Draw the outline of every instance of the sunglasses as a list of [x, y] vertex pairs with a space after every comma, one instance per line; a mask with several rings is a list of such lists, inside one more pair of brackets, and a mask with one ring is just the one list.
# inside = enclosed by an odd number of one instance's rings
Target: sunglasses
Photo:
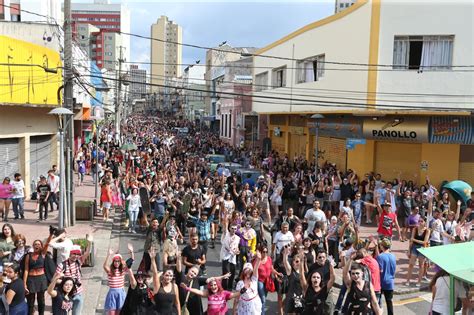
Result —
[[351, 275], [359, 275], [362, 273], [358, 272], [351, 272]]

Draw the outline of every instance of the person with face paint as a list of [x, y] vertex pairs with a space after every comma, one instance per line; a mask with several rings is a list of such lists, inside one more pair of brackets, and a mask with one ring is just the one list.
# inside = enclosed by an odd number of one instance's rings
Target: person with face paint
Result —
[[255, 265], [253, 267], [251, 263], [245, 263], [241, 276], [241, 280], [237, 283], [236, 290], [239, 291], [245, 289], [238, 299], [234, 299], [233, 311], [233, 315], [249, 315], [260, 314], [262, 307], [262, 303], [258, 293], [258, 270], [260, 265], [261, 259], [261, 254], [258, 250], [256, 253]]
[[225, 315], [228, 309], [227, 305], [227, 301], [240, 296], [240, 294], [244, 294], [247, 289], [243, 288], [238, 292], [231, 292], [223, 289], [220, 280], [213, 278], [209, 278], [207, 285], [207, 290], [203, 291], [196, 289], [187, 287], [183, 282], [180, 286], [187, 291], [191, 292], [201, 297], [207, 298], [208, 300], [207, 305], [208, 303], [207, 315]]
[[[52, 300], [52, 311], [53, 315], [68, 315], [71, 310], [72, 312], [73, 304], [72, 299], [75, 293], [74, 280], [69, 277], [64, 277], [64, 274], [60, 273], [55, 273], [50, 284], [49, 284], [47, 292], [51, 296]], [[57, 283], [60, 279], [60, 283], [58, 286]]]
[[44, 245], [40, 240], [35, 240], [33, 243], [33, 252], [26, 255], [25, 258], [24, 271], [23, 278], [28, 305], [29, 313], [33, 315], [35, 300], [36, 298], [38, 305], [38, 312], [40, 315], [44, 314], [45, 306], [45, 292], [48, 288], [48, 284], [46, 274], [46, 255], [48, 251], [49, 243], [53, 235], [51, 233]]
[[[154, 288], [153, 291], [155, 306], [155, 315], [181, 315], [181, 307], [180, 303], [179, 290], [177, 285], [173, 282], [174, 274], [172, 269], [168, 269], [163, 272], [158, 272], [156, 264], [154, 260], [152, 260], [151, 267], [153, 274], [153, 284]], [[150, 255], [153, 256], [153, 250], [151, 250]]]
[[130, 285], [128, 289], [126, 298], [123, 306], [120, 312], [121, 315], [145, 315], [149, 314], [153, 312], [152, 293], [152, 289], [148, 285], [147, 281], [149, 280], [150, 276], [145, 270], [140, 269], [134, 274], [132, 269], [129, 267], [129, 277]]

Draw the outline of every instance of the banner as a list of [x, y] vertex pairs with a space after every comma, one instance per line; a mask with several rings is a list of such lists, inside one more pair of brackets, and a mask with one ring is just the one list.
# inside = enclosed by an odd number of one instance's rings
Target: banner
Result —
[[375, 120], [365, 120], [363, 124], [363, 138], [377, 140], [408, 142], [428, 142], [428, 118], [418, 117], [401, 117], [399, 118], [382, 118]]
[[474, 144], [474, 118], [470, 116], [466, 117], [438, 116], [436, 116], [431, 118], [430, 131], [430, 143], [466, 144], [470, 145]]

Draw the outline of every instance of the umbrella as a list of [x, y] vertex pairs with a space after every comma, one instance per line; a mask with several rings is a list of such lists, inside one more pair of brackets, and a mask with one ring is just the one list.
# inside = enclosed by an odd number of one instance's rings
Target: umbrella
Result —
[[456, 200], [460, 200], [464, 202], [465, 204], [470, 198], [470, 196], [472, 191], [472, 187], [467, 183], [463, 181], [459, 180], [455, 180], [448, 183], [443, 186], [442, 189], [446, 189], [450, 191], [454, 196]]
[[123, 144], [120, 148], [122, 150], [126, 151], [137, 150], [137, 148], [136, 144], [132, 143], [127, 143]]

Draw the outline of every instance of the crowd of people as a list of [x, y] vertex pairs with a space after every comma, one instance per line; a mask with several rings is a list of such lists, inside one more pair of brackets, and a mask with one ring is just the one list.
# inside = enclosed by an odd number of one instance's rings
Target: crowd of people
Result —
[[[448, 282], [446, 272], [431, 264], [417, 249], [425, 247], [471, 241], [473, 195], [467, 203], [451, 200], [448, 192], [434, 187], [428, 178], [421, 184], [399, 177], [388, 180], [376, 173], [358, 174], [352, 170], [342, 170], [328, 161], [318, 167], [300, 157], [291, 158], [273, 151], [266, 153], [259, 149], [253, 150], [228, 145], [214, 133], [183, 120], [132, 116], [123, 124], [119, 137], [110, 125], [104, 125], [97, 134], [99, 146], [95, 146], [95, 140], [83, 145], [76, 155], [78, 185], [82, 184], [84, 174], [90, 173], [100, 184], [100, 208], [104, 222], [110, 220], [110, 213], [124, 211], [128, 232], [143, 236], [143, 257], [134, 271], [134, 248], [129, 244], [130, 257], [126, 260], [114, 249], [109, 252], [103, 268], [107, 275], [109, 290], [104, 306], [108, 314], [228, 314], [268, 314], [267, 294], [278, 294], [278, 314], [382, 314], [382, 296], [389, 314], [393, 314], [393, 294], [398, 261], [391, 250], [393, 242], [406, 242], [409, 266], [406, 278], [406, 286], [420, 286], [427, 282], [433, 293], [432, 314], [447, 314], [449, 310]], [[65, 262], [87, 256], [72, 252], [59, 260], [59, 266], [70, 266], [52, 274], [52, 284], [38, 287], [66, 305], [70, 302], [74, 314], [81, 314], [74, 299], [81, 293], [79, 264]], [[225, 171], [223, 164], [211, 171], [206, 154], [222, 154], [228, 160], [259, 171], [258, 180]], [[208, 250], [220, 245], [222, 276], [208, 278]], [[472, 290], [460, 284], [457, 290], [463, 312], [468, 312]], [[44, 245], [32, 244], [39, 257], [48, 257], [47, 247], [58, 243], [53, 232]], [[377, 234], [364, 239], [359, 234], [360, 225], [377, 225]], [[336, 283], [336, 269], [342, 269], [342, 283]], [[176, 128], [188, 127], [186, 135], [175, 132]], [[413, 273], [418, 261], [418, 278], [413, 282]], [[335, 299], [335, 286], [340, 287], [339, 296]], [[28, 297], [28, 305], [34, 304], [34, 298]], [[1, 191], [16, 192], [13, 187]], [[54, 285], [62, 277], [62, 286]], [[30, 287], [24, 294], [32, 295]], [[126, 277], [130, 286], [126, 291]]]

